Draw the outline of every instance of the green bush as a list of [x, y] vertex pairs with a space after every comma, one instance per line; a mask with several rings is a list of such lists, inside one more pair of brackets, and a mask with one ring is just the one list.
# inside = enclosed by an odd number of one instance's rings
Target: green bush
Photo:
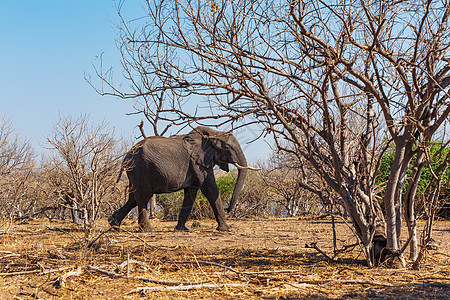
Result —
[[156, 195], [157, 212], [157, 216], [159, 219], [172, 220], [177, 220], [178, 216], [183, 200], [184, 195], [184, 191], [182, 190], [177, 192], [166, 194], [160, 194]]
[[227, 173], [223, 176], [216, 178], [216, 182], [223, 202], [229, 202], [231, 198], [237, 179], [237, 171], [232, 171]]
[[[395, 155], [395, 149], [391, 146], [383, 156], [378, 171], [376, 179], [376, 185], [383, 186], [388, 181], [391, 168]], [[432, 161], [431, 168], [436, 173], [440, 165], [444, 162], [445, 158], [449, 152], [450, 148], [448, 147], [439, 152], [441, 148], [441, 143], [435, 143], [429, 147], [429, 152], [431, 156], [435, 156]], [[417, 190], [417, 198], [422, 199], [424, 190], [430, 183], [433, 184], [433, 177], [428, 164], [426, 164], [423, 169]], [[407, 172], [407, 176], [403, 188], [403, 193], [405, 194], [412, 176], [412, 168], [415, 162], [414, 158], [410, 163], [410, 167]], [[450, 179], [450, 168], [447, 169], [443, 177], [442, 186], [446, 186]], [[442, 188], [440, 195], [441, 199], [447, 198], [450, 193], [449, 188]], [[383, 188], [379, 195], [383, 198], [385, 190]], [[420, 201], [416, 201], [416, 204], [419, 205]], [[381, 203], [382, 207], [383, 203]]]
[[[184, 197], [184, 191], [182, 190], [177, 192], [168, 194], [161, 194], [156, 196], [157, 207], [157, 217], [162, 219], [171, 220], [176, 220], [182, 205]], [[226, 205], [230, 201], [237, 178], [237, 171], [232, 171], [215, 179], [218, 187], [222, 202]], [[199, 191], [192, 211], [190, 217], [192, 219], [214, 218], [214, 214], [208, 201], [204, 195]]]

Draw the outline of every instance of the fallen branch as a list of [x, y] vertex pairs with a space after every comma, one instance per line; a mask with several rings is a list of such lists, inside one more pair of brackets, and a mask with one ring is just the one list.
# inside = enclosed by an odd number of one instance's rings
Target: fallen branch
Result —
[[5, 255], [0, 257], [0, 260], [2, 260], [6, 258], [13, 257], [19, 257], [22, 255], [20, 254], [15, 253], [8, 251], [0, 251], [0, 254], [5, 254]]
[[356, 280], [349, 279], [351, 280], [301, 280], [297, 283], [316, 284], [328, 285], [339, 284], [356, 284], [354, 283], [361, 284], [367, 284], [383, 286], [392, 287], [396, 286], [396, 285], [389, 283], [367, 280], [362, 280], [354, 279]]
[[88, 248], [92, 247], [97, 240], [102, 236], [113, 229], [112, 227], [108, 229], [109, 230], [104, 231], [101, 233], [93, 240], [89, 243]]
[[316, 216], [312, 219], [317, 220], [321, 220], [326, 218], [332, 214], [330, 213], [325, 213], [325, 214], [318, 216]]
[[438, 277], [423, 277], [419, 279], [424, 280], [435, 280], [435, 281], [437, 280], [450, 281], [450, 278]]
[[297, 289], [305, 290], [309, 291], [312, 289], [319, 292], [324, 294], [328, 294], [328, 293], [324, 291], [324, 289], [314, 284], [304, 283], [297, 283], [299, 284], [286, 283], [285, 286]]
[[199, 260], [193, 261], [176, 261], [168, 260], [164, 260], [160, 262], [167, 262], [177, 264], [199, 264], [210, 265], [220, 267], [233, 272], [244, 277], [246, 277], [245, 274], [230, 267], [217, 263], [206, 261]]
[[53, 206], [47, 206], [32, 214], [26, 215], [20, 217], [16, 217], [15, 220], [16, 221], [24, 221], [26, 219], [31, 219], [38, 215], [42, 213], [46, 216], [48, 216], [44, 213], [49, 210], [56, 210], [57, 208]]
[[30, 274], [39, 273], [42, 271], [39, 269], [35, 269], [37, 270], [24, 271], [14, 272], [4, 273], [0, 273], [0, 277], [7, 277], [14, 276], [25, 275]]
[[428, 272], [424, 274], [420, 274], [419, 280], [420, 279], [422, 279], [428, 276], [429, 276], [440, 273], [444, 273], [446, 274], [450, 272], [447, 265], [444, 265], [444, 267], [437, 270], [431, 271], [433, 272]]
[[0, 260], [3, 260], [7, 258], [14, 257], [19, 257], [22, 255], [16, 254], [10, 254], [0, 257]]
[[135, 264], [141, 265], [145, 270], [148, 270], [148, 268], [145, 264], [144, 262], [139, 261], [132, 259], [128, 259], [128, 256], [126, 260], [119, 265], [117, 267], [115, 270], [116, 273], [123, 270], [124, 268], [128, 266], [128, 269], [130, 265]]
[[65, 287], [67, 278], [71, 277], [72, 276], [78, 276], [82, 274], [82, 269], [79, 265], [75, 271], [71, 271], [57, 278], [55, 282], [54, 281], [54, 286], [57, 288]]
[[263, 271], [252, 271], [242, 272], [243, 274], [248, 275], [262, 275], [275, 274], [292, 273], [298, 273], [302, 271], [298, 270], [265, 270]]
[[245, 284], [193, 284], [191, 285], [183, 285], [164, 287], [137, 287], [137, 291], [139, 292], [150, 291], [164, 291], [184, 290], [201, 289], [210, 288], [231, 287], [241, 287], [247, 285]]
[[395, 285], [388, 283], [381, 282], [368, 280], [331, 280], [327, 282], [326, 281], [325, 285], [342, 284], [355, 284], [353, 283], [361, 284], [365, 284], [376, 285], [390, 287], [396, 286]]
[[[97, 272], [115, 278], [125, 278], [129, 279], [136, 280], [158, 284], [161, 284], [171, 286], [187, 285], [191, 285], [194, 284], [190, 282], [184, 283], [180, 282], [164, 281], [148, 278], [142, 277], [128, 277], [125, 275], [119, 274], [105, 270], [93, 267], [89, 265], [85, 267], [91, 271]], [[204, 283], [199, 283], [202, 284]]]
[[179, 267], [177, 263], [174, 261], [170, 260], [166, 260], [165, 262], [169, 262], [173, 264], [178, 270], [188, 275], [192, 275], [190, 273], [185, 271]]
[[51, 269], [42, 271], [41, 275], [44, 275], [48, 274], [62, 271], [72, 268], [72, 266], [68, 266], [66, 267], [62, 267], [55, 269]]
[[61, 267], [61, 268], [45, 270], [38, 269], [34, 270], [26, 271], [15, 272], [5, 273], [0, 273], [0, 277], [6, 277], [23, 275], [39, 273], [42, 273], [39, 275], [45, 275], [47, 274], [61, 271], [66, 270], [73, 267]]
[[58, 258], [50, 258], [36, 255], [26, 254], [27, 259], [32, 260], [32, 259], [43, 260], [55, 263], [61, 263], [62, 260], [67, 260], [68, 258], [59, 253], [57, 254], [49, 252], [49, 255], [55, 256], [59, 255]]
[[342, 245], [344, 246], [340, 249], [338, 249], [337, 248], [336, 253], [341, 253], [347, 251], [348, 249], [352, 249], [360, 244], [358, 243], [353, 243], [355, 244], [346, 245]]
[[4, 230], [0, 230], [0, 234], [16, 235], [21, 235], [25, 233], [19, 232], [11, 232]]
[[325, 256], [325, 258], [331, 261], [336, 261], [336, 258], [332, 258], [329, 256], [323, 251], [318, 247], [316, 242], [312, 242], [310, 245], [306, 244], [305, 243], [305, 248], [312, 248], [314, 249], [324, 256]]
[[448, 257], [450, 257], [450, 255], [447, 254], [442, 252], [434, 252], [435, 255], [442, 255]]

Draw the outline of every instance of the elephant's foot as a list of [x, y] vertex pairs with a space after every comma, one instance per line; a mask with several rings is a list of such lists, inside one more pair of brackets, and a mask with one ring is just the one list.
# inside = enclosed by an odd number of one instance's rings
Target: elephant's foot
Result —
[[146, 224], [139, 224], [139, 231], [142, 232], [151, 232], [155, 230], [155, 228], [148, 222], [144, 223]]
[[108, 221], [111, 227], [118, 231], [119, 229], [120, 223], [113, 217], [115, 216], [110, 216], [108, 219]]
[[176, 231], [180, 231], [189, 232], [190, 230], [184, 225], [180, 226], [182, 225], [178, 225], [173, 229]]
[[216, 230], [221, 231], [231, 231], [231, 227], [226, 224], [221, 224], [223, 225], [219, 225], [216, 229]]

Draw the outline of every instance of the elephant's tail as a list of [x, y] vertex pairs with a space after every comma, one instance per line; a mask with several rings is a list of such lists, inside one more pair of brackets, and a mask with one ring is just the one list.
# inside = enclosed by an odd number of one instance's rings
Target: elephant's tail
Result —
[[122, 164], [117, 178], [112, 189], [113, 194], [117, 189], [117, 185], [120, 180], [120, 179], [125, 168], [125, 166], [126, 165]]

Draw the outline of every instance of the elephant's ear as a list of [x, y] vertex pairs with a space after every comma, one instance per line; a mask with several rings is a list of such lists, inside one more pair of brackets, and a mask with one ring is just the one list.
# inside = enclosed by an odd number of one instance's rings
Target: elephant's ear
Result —
[[215, 135], [214, 137], [210, 138], [211, 144], [214, 149], [214, 154], [215, 152], [214, 159], [214, 165], [218, 165], [220, 169], [225, 170], [223, 171], [229, 172], [229, 168], [228, 164], [227, 159], [223, 160], [219, 159], [223, 156], [223, 154], [226, 150], [225, 146], [227, 138], [227, 136], [221, 135]]
[[212, 168], [214, 157], [214, 149], [211, 144], [209, 137], [208, 139], [209, 133], [207, 132], [200, 132], [195, 129], [192, 131], [183, 138], [183, 144], [186, 149], [191, 157], [192, 160], [195, 165], [199, 165], [205, 168]]

